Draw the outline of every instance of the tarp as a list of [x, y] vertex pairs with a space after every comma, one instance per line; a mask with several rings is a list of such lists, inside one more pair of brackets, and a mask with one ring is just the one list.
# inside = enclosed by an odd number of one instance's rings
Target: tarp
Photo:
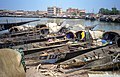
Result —
[[23, 66], [21, 62], [21, 54], [17, 51], [10, 49], [0, 49], [0, 77], [25, 77], [25, 72]]
[[46, 24], [49, 29], [50, 33], [57, 33], [62, 27], [57, 25], [56, 23], [48, 23]]
[[98, 39], [102, 38], [102, 36], [104, 32], [102, 31], [93, 31], [89, 30], [90, 34], [92, 37], [92, 39]]
[[80, 24], [72, 25], [72, 26], [68, 24], [67, 23], [65, 27], [71, 30], [77, 31], [76, 32], [81, 30], [85, 30], [85, 27], [84, 26]]

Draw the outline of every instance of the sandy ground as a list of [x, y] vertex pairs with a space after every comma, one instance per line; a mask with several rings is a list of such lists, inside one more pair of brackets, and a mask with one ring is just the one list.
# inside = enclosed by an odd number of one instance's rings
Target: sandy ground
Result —
[[44, 65], [40, 66], [40, 67], [38, 70], [37, 66], [29, 66], [31, 67], [27, 66], [26, 77], [88, 77], [88, 73], [86, 72], [84, 72], [84, 70], [77, 71], [73, 73], [66, 74], [62, 72], [60, 72], [57, 68], [56, 70], [56, 65], [51, 64], [51, 66], [49, 63], [48, 65]]
[[[113, 71], [115, 72], [111, 71], [94, 71], [82, 70], [74, 71], [76, 72], [67, 73], [65, 74], [62, 70], [62, 72], [59, 70], [58, 70], [56, 65], [52, 64], [47, 64], [43, 65], [40, 65], [39, 69], [37, 66], [27, 66], [27, 68], [26, 77], [120, 77], [120, 70], [118, 70], [117, 72]], [[65, 69], [64, 71], [66, 71]], [[69, 71], [68, 69], [67, 71]]]

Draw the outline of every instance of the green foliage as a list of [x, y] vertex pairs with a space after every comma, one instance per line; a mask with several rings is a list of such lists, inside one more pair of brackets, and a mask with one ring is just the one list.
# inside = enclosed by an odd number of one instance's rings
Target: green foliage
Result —
[[99, 13], [106, 15], [115, 15], [119, 14], [120, 11], [118, 10], [116, 9], [118, 8], [113, 7], [111, 10], [103, 8], [99, 9]]
[[79, 17], [80, 16], [83, 14], [79, 13]]
[[78, 15], [75, 13], [75, 12], [71, 14], [73, 15]]

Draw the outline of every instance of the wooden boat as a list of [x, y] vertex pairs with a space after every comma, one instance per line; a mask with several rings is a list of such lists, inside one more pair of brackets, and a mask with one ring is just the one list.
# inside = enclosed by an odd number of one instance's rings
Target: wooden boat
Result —
[[120, 37], [120, 31], [118, 30], [114, 31], [113, 29], [112, 31], [108, 31], [103, 34], [103, 39], [110, 42], [117, 44], [118, 44], [118, 43], [117, 39], [118, 41]]
[[[11, 37], [17, 37], [15, 36], [19, 37], [18, 36], [31, 35], [29, 34], [33, 35], [31, 34], [35, 35], [33, 34], [38, 35], [36, 34], [41, 35], [45, 35], [49, 34], [49, 28], [45, 25], [47, 24], [39, 24], [35, 26], [15, 26], [10, 28], [9, 31], [11, 33], [5, 34], [8, 35]], [[3, 35], [3, 37], [4, 37], [4, 36]]]
[[120, 65], [120, 52], [116, 53], [115, 53], [111, 55], [109, 55], [103, 58], [92, 62], [87, 64], [88, 65], [83, 66], [86, 68], [90, 68], [92, 70], [112, 70], [119, 69]]
[[[31, 38], [32, 37], [21, 38], [23, 37], [19, 38], [10, 40], [8, 37], [9, 40], [7, 40], [7, 38], [5, 42], [4, 40], [6, 39], [4, 39], [2, 39], [0, 44], [0, 48], [7, 47], [12, 46], [10, 45], [14, 46], [26, 44], [31, 43], [39, 42], [48, 41], [48, 39], [55, 38], [59, 39], [57, 38], [62, 38], [66, 35], [57, 35], [59, 36], [54, 36], [41, 38], [40, 37], [36, 38], [35, 37]], [[3, 40], [3, 41], [2, 41], [2, 40]]]
[[[21, 36], [25, 36], [27, 33], [27, 35], [30, 34], [37, 33], [35, 34], [42, 35], [46, 35], [50, 33], [55, 33], [59, 32], [59, 31], [65, 24], [66, 23], [62, 23], [59, 27], [56, 23], [49, 23], [45, 24], [39, 24], [35, 26], [27, 26], [29, 25], [25, 26], [14, 26], [10, 28], [9, 29], [9, 33], [6, 33], [1, 36], [5, 38], [10, 37], [8, 36], [13, 37], [15, 37], [18, 36], [16, 37]], [[58, 27], [58, 28], [57, 29], [57, 27]], [[6, 36], [7, 36], [8, 37], [6, 37]]]
[[13, 32], [11, 31], [16, 29], [17, 31], [14, 32], [16, 33], [7, 34], [11, 37], [15, 37], [18, 36], [16, 37], [21, 36], [29, 35], [32, 34], [30, 35], [35, 34], [38, 35], [36, 34], [41, 35], [49, 34], [49, 29], [47, 27], [39, 28], [35, 28], [33, 27], [32, 29], [28, 30], [24, 30], [23, 32], [23, 29], [21, 33], [21, 30], [18, 29], [20, 28], [14, 27], [11, 29], [10, 28], [10, 32]]
[[62, 59], [59, 61], [58, 62], [64, 61], [75, 57], [79, 55], [81, 55], [85, 53], [90, 52], [93, 50], [95, 50], [106, 46], [93, 46], [92, 48], [92, 45], [89, 49], [89, 47], [87, 48], [83, 48], [73, 51], [72, 51], [68, 53], [66, 53], [66, 55], [64, 59]]
[[7, 36], [3, 36], [1, 40], [0, 38], [1, 42], [0, 46], [1, 48], [4, 47], [9, 47], [11, 45], [16, 45], [14, 46], [18, 45], [31, 43], [36, 42], [47, 41], [48, 39], [55, 38], [62, 38], [66, 35], [61, 34], [63, 35], [58, 34], [60, 35], [53, 34], [49, 34], [49, 30], [47, 26], [46, 28], [46, 25], [38, 25], [37, 24], [36, 29], [35, 31], [28, 31], [30, 30], [21, 32], [5, 35]]
[[[45, 35], [49, 34], [49, 30], [48, 27], [40, 27], [39, 29], [38, 25], [34, 27], [32, 26], [29, 27], [28, 25], [28, 27], [24, 26], [15, 26], [10, 28], [9, 31], [11, 33], [6, 33], [1, 35], [1, 38], [9, 38], [7, 37], [11, 38], [24, 36], [29, 35]], [[41, 24], [41, 26], [42, 26], [42, 25]]]
[[[110, 49], [112, 49], [117, 46], [116, 45], [109, 45], [105, 47], [103, 47], [98, 49], [95, 49], [95, 50], [89, 52], [86, 52], [86, 53], [79, 55], [80, 56], [75, 57], [68, 60], [60, 63], [60, 65], [62, 65], [62, 67], [66, 69], [66, 68], [68, 69], [69, 68], [81, 67], [89, 63], [98, 60], [111, 54], [114, 53], [114, 52], [111, 50]], [[109, 49], [109, 50], [108, 49]], [[116, 52], [117, 52], [117, 51]]]
[[[66, 51], [65, 49], [64, 53], [60, 53], [60, 54], [53, 53], [51, 54], [45, 53], [46, 55], [44, 56], [50, 57], [48, 56], [52, 55], [57, 57], [53, 59], [51, 59], [55, 61], [50, 62], [51, 60], [48, 60], [51, 58], [46, 58], [45, 60], [41, 60], [38, 62], [42, 62], [46, 63], [44, 62], [51, 63], [59, 62], [70, 59], [76, 56], [89, 52], [93, 50], [98, 49], [102, 47], [105, 47], [103, 46], [94, 46], [96, 45], [91, 46], [89, 45], [93, 45], [88, 43], [89, 42], [83, 42], [83, 44], [75, 43], [77, 44], [69, 44], [69, 49], [68, 47], [69, 51], [70, 52], [66, 52]], [[36, 53], [37, 52], [39, 52], [40, 48], [36, 49], [38, 50], [34, 49], [30, 50], [32, 53], [32, 51]], [[60, 56], [58, 60], [58, 57], [57, 59], [58, 55], [61, 55], [62, 54], [63, 55], [64, 54], [64, 57], [61, 58]], [[49, 43], [50, 45], [53, 43]], [[53, 44], [55, 44], [54, 41]], [[44, 57], [43, 54], [42, 57]], [[58, 43], [57, 41], [56, 43]], [[29, 50], [28, 49], [28, 51], [29, 51]], [[56, 49], [56, 51], [57, 51], [57, 50]], [[53, 50], [53, 52], [54, 52], [54, 51]]]
[[[64, 43], [64, 46], [56, 48], [50, 49], [52, 50], [43, 51], [43, 54], [40, 53], [39, 49], [35, 50], [34, 49], [31, 51], [36, 52], [34, 54], [36, 54], [36, 55], [34, 55], [34, 56], [37, 61], [37, 62], [42, 63], [52, 63], [61, 62], [61, 61], [69, 59], [82, 54], [89, 52], [95, 49], [97, 49], [102, 47], [104, 46], [99, 46], [91, 48], [85, 48], [81, 47], [81, 46], [77, 48], [73, 48], [72, 45], [73, 44], [65, 45]], [[39, 57], [43, 57], [43, 59], [41, 58]], [[50, 57], [53, 56], [53, 58]], [[33, 55], [33, 53], [31, 54], [32, 55]], [[38, 56], [36, 56], [37, 54]], [[45, 60], [44, 58], [45, 56]]]
[[[60, 46], [59, 44], [58, 46], [52, 47], [53, 46], [49, 47], [51, 49], [43, 51], [40, 52], [39, 50], [39, 53], [37, 49], [37, 53], [31, 54], [33, 56], [26, 55], [26, 60], [28, 64], [29, 65], [30, 65], [31, 61], [33, 65], [35, 60], [36, 63], [54, 63], [61, 59], [62, 58], [66, 57], [65, 56], [65, 52], [69, 52], [68, 46], [66, 45], [62, 45]], [[35, 55], [34, 56], [34, 54], [35, 54]]]
[[[15, 49], [23, 48], [24, 49], [24, 53], [25, 55], [34, 53], [46, 50], [53, 48], [61, 47], [62, 46], [66, 45], [66, 43], [70, 40], [64, 40], [62, 41], [61, 39], [60, 41], [47, 43], [47, 44], [43, 42], [39, 43], [34, 44], [36, 43], [31, 44], [33, 45], [29, 44], [31, 45], [27, 47], [27, 50], [26, 47], [22, 46], [24, 47], [21, 46], [12, 48]], [[41, 46], [41, 44], [42, 44], [42, 45]], [[52, 44], [52, 45], [51, 46], [51, 44]]]
[[69, 64], [70, 63], [66, 64], [60, 64], [60, 66], [64, 69], [69, 69], [81, 67], [88, 63], [89, 62], [78, 61], [77, 63], [76, 60], [72, 60], [74, 61], [72, 62]]
[[22, 22], [12, 23], [8, 23], [0, 24], [0, 31], [6, 30], [9, 29], [14, 26], [18, 26], [28, 23], [37, 21], [41, 21], [39, 19], [38, 20], [34, 20]]

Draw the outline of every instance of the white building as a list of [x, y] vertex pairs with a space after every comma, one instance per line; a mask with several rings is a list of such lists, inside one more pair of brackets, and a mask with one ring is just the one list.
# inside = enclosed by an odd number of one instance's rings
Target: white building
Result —
[[55, 6], [53, 7], [48, 7], [47, 10], [48, 15], [51, 16], [53, 15], [58, 16], [62, 15], [62, 8], [60, 8]]

